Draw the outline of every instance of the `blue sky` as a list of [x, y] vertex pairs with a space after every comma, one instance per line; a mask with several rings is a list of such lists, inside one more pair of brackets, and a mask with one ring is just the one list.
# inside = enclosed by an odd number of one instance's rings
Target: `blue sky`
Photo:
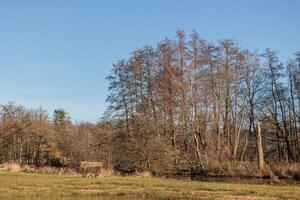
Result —
[[74, 121], [88, 121], [95, 122], [101, 117], [105, 109], [108, 84], [105, 78], [109, 73], [112, 63], [121, 58], [127, 58], [132, 51], [146, 44], [152, 45], [166, 37], [174, 37], [177, 28], [183, 29], [188, 33], [196, 29], [204, 39], [213, 42], [226, 38], [232, 38], [239, 42], [241, 47], [262, 50], [267, 47], [279, 50], [279, 57], [285, 62], [295, 51], [300, 49], [300, 0], [187, 0], [183, 1], [173, 0], [118, 0], [32, 0], [0, 0], [0, 104], [5, 104], [9, 101], [14, 101], [27, 107], [34, 108], [41, 106], [51, 114], [55, 108], [63, 107], [68, 111]]

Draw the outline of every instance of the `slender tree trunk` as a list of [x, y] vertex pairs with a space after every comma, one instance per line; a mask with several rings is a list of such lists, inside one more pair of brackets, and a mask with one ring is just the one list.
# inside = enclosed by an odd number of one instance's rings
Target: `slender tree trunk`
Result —
[[264, 152], [263, 149], [262, 134], [261, 129], [260, 122], [257, 122], [257, 142], [258, 158], [258, 166], [262, 173], [262, 169], [263, 171], [265, 167]]

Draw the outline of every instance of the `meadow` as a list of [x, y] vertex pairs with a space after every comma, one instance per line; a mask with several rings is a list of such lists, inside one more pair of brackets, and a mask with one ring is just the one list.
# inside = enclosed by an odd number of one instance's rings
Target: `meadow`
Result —
[[86, 178], [69, 176], [16, 172], [10, 172], [0, 171], [0, 200], [38, 200], [42, 199], [53, 200], [88, 200], [97, 199], [101, 200], [108, 199], [171, 199], [216, 199], [260, 199], [264, 200], [271, 199], [300, 199], [300, 186], [291, 185], [283, 186], [256, 184], [245, 184], [218, 182], [205, 182], [157, 178], [135, 177], [121, 177], [117, 176], [96, 178]]

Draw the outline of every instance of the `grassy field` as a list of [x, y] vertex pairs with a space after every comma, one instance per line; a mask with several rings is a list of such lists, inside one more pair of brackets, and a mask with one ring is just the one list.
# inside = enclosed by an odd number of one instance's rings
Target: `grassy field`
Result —
[[0, 172], [0, 200], [35, 200], [39, 199], [56, 200], [72, 200], [111, 199], [202, 199], [300, 199], [300, 186], [281, 186], [242, 184], [225, 183], [203, 182], [194, 182], [186, 180], [179, 180], [137, 177], [117, 177], [93, 178], [87, 178], [64, 176], [4, 172]]

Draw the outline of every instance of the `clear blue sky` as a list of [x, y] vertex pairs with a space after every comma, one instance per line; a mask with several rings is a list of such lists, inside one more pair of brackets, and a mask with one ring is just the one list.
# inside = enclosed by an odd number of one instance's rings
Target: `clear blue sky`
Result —
[[213, 42], [223, 38], [232, 38], [237, 40], [242, 47], [261, 50], [267, 47], [279, 50], [280, 58], [284, 61], [295, 51], [300, 49], [300, 0], [186, 0], [182, 1], [176, 0], [81, 0], [0, 0], [0, 104], [5, 104], [9, 101], [14, 101], [27, 107], [36, 108], [41, 105], [51, 114], [55, 108], [63, 107], [69, 112], [73, 120], [95, 122], [100, 118], [106, 107], [105, 101], [107, 94], [108, 83], [104, 79], [109, 73], [112, 63], [121, 58], [125, 58], [134, 50], [146, 44], [152, 45], [166, 37], [174, 37], [177, 28], [182, 28], [189, 33], [194, 29], [200, 32], [201, 37]]

